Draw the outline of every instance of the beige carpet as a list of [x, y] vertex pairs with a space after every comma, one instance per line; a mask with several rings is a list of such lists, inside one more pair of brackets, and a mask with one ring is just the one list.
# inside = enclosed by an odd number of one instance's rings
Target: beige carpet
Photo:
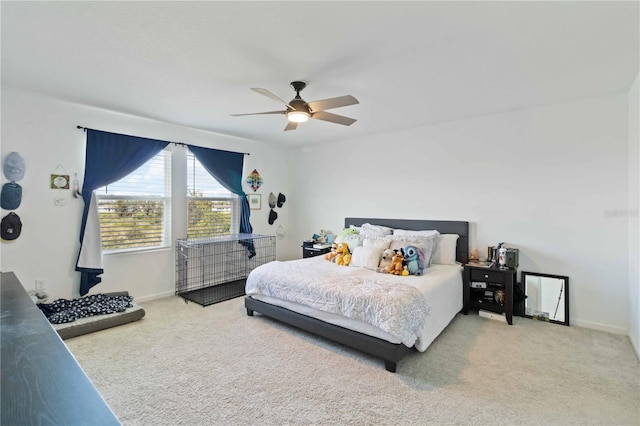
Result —
[[392, 425], [453, 424], [571, 424], [640, 425], [640, 364], [627, 337], [575, 327], [565, 327], [517, 317], [513, 326], [471, 315], [458, 315], [426, 352], [413, 354], [399, 362], [397, 374], [387, 372], [382, 361], [285, 326], [261, 316], [247, 317], [241, 298], [206, 307], [172, 297], [141, 304], [148, 314], [141, 321], [67, 340], [66, 344], [124, 425], [304, 424], [331, 425], [345, 424]]

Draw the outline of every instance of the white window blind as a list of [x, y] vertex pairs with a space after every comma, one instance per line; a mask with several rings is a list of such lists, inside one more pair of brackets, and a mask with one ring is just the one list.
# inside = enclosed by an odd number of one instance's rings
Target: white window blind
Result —
[[188, 238], [193, 238], [225, 235], [238, 232], [239, 210], [238, 196], [230, 192], [208, 173], [193, 154], [190, 151], [187, 155], [187, 186], [188, 208]]
[[170, 247], [171, 211], [170, 207], [171, 195], [171, 151], [169, 147], [160, 152], [137, 170], [120, 180], [101, 188], [96, 191], [98, 203], [103, 250], [108, 252], [138, 249], [144, 249]]

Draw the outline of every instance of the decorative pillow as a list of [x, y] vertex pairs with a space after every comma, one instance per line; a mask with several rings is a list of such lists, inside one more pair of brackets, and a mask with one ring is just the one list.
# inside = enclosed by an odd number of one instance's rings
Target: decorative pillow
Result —
[[382, 236], [391, 235], [394, 229], [384, 226], [378, 225], [374, 225], [366, 223], [361, 226], [360, 230], [360, 234], [367, 237], [372, 236]]
[[412, 245], [419, 247], [423, 251], [425, 263], [425, 268], [428, 268], [433, 263], [432, 258], [437, 245], [436, 234], [429, 237], [407, 236], [402, 239], [395, 239], [391, 242], [390, 249], [395, 250], [403, 249], [407, 246]]
[[356, 247], [361, 246], [362, 246], [362, 238], [360, 235], [356, 234], [352, 234], [344, 236], [341, 242], [343, 243], [347, 243], [350, 251], [352, 252]]
[[460, 235], [456, 234], [441, 234], [437, 236], [438, 242], [432, 258], [432, 263], [437, 264], [453, 265], [456, 264], [456, 251], [457, 241]]
[[382, 250], [389, 248], [392, 240], [387, 237], [365, 237], [363, 241], [363, 247], [371, 247]]
[[360, 246], [355, 248], [352, 252], [352, 257], [349, 266], [359, 267], [363, 267], [369, 269], [375, 270], [378, 266], [382, 252], [383, 250], [372, 247], [368, 247]]
[[423, 230], [417, 231], [413, 230], [395, 229], [393, 231], [393, 236], [418, 236], [427, 237], [440, 234], [437, 230]]

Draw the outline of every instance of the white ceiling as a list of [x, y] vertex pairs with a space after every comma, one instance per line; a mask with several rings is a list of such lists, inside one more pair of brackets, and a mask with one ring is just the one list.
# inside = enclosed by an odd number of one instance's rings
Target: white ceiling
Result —
[[[1, 2], [2, 85], [37, 91], [74, 102], [254, 140], [294, 146], [331, 141], [628, 90], [639, 68], [639, 2], [276, 2]], [[228, 114], [268, 111], [283, 109], [278, 102], [249, 90], [252, 86], [265, 88], [287, 101], [295, 96], [288, 83], [298, 79], [309, 84], [300, 95], [309, 101], [351, 94], [361, 103], [329, 111], [359, 119], [350, 127], [314, 120], [299, 125], [297, 130], [284, 132], [286, 117], [277, 115], [232, 117]]]

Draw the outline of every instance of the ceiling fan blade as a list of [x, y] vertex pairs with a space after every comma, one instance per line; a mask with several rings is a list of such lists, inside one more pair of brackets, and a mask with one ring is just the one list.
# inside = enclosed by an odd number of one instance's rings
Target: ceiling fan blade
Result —
[[358, 104], [359, 102], [356, 98], [350, 95], [346, 95], [344, 96], [315, 101], [308, 102], [307, 104], [311, 111], [320, 111], [335, 108]]
[[290, 108], [292, 108], [288, 103], [280, 98], [279, 97], [268, 90], [263, 88], [251, 88], [251, 90], [268, 97], [281, 103], [289, 107]]
[[285, 128], [284, 131], [294, 130], [297, 128], [297, 124], [299, 123], [293, 122], [289, 122]]
[[266, 112], [253, 113], [235, 114], [229, 114], [232, 116], [239, 116], [256, 115], [275, 114], [285, 114], [286, 111], [270, 111]]
[[358, 120], [347, 117], [330, 113], [325, 111], [319, 111], [311, 114], [311, 118], [349, 126], [350, 125]]

